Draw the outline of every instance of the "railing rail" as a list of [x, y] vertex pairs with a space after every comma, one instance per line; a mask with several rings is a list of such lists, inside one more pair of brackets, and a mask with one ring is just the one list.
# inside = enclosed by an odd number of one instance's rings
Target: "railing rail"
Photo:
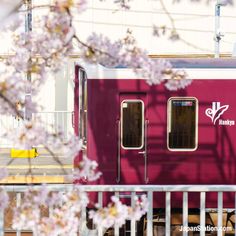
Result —
[[[165, 236], [171, 236], [171, 194], [175, 192], [182, 192], [183, 194], [182, 209], [183, 207], [182, 222], [183, 222], [182, 227], [188, 227], [188, 203], [189, 198], [188, 193], [191, 192], [196, 192], [200, 194], [200, 203], [199, 207], [200, 211], [200, 228], [201, 226], [200, 235], [205, 236], [206, 214], [206, 194], [209, 192], [217, 192], [218, 201], [217, 210], [218, 217], [217, 221], [217, 225], [218, 229], [217, 234], [219, 236], [223, 236], [224, 232], [222, 231], [223, 211], [223, 192], [231, 192], [235, 194], [235, 200], [234, 207], [232, 211], [236, 209], [236, 185], [111, 185], [82, 185], [78, 187], [85, 192], [98, 192], [98, 202], [102, 207], [103, 203], [103, 193], [108, 192], [114, 192], [115, 195], [120, 197], [119, 192], [130, 192], [131, 204], [133, 206], [135, 195], [141, 192], [146, 192], [149, 203], [146, 219], [147, 223], [146, 234], [148, 236], [153, 236], [153, 203], [154, 193], [159, 192], [165, 192]], [[19, 205], [21, 201], [21, 194], [27, 189], [27, 185], [22, 185], [12, 186], [8, 185], [3, 187], [9, 192], [13, 192], [17, 193], [17, 205]], [[52, 184], [48, 186], [51, 191], [66, 191], [74, 187], [72, 184], [64, 184], [58, 185]], [[3, 223], [4, 219], [3, 213], [0, 217], [0, 236], [4, 235]], [[133, 221], [131, 221], [131, 235], [133, 236], [137, 235], [136, 232], [136, 223]], [[119, 229], [115, 225], [114, 230], [114, 235], [119, 235]], [[98, 236], [102, 236], [104, 232], [102, 229], [98, 229], [97, 234]], [[183, 231], [183, 236], [187, 236], [189, 231]], [[33, 186], [34, 190], [40, 188], [40, 186]], [[16, 235], [20, 235], [19, 230]], [[87, 215], [81, 214], [85, 217]]]
[[[68, 135], [68, 134], [74, 132], [73, 121], [73, 112], [71, 111], [43, 111], [41, 112], [33, 113], [32, 115], [32, 119], [39, 118], [42, 122], [42, 126], [47, 127], [45, 128], [49, 131], [62, 131], [65, 135], [64, 137], [66, 142]], [[7, 132], [18, 128], [22, 126], [22, 120], [16, 117], [7, 115], [1, 115], [0, 118], [0, 137], [1, 137]], [[9, 140], [5, 138], [0, 138], [0, 147], [3, 148], [11, 148], [13, 147], [13, 143]]]

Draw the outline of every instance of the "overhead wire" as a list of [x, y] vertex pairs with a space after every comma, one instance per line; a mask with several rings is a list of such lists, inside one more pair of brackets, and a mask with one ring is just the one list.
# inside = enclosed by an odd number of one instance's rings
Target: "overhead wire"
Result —
[[[135, 13], [159, 14], [166, 14], [169, 19], [172, 27], [164, 27], [168, 30], [173, 30], [173, 26], [176, 31], [188, 32], [205, 33], [212, 34], [216, 33], [212, 30], [195, 29], [189, 28], [182, 28], [176, 27], [175, 22], [177, 21], [192, 20], [196, 19], [203, 18], [215, 17], [214, 14], [201, 14], [197, 13], [175, 12], [168, 11], [164, 4], [164, 6], [163, 7], [163, 2], [162, 0], [158, 1], [160, 2], [162, 7], [161, 9], [151, 10], [129, 9], [128, 12]], [[98, 25], [106, 25], [119, 26], [141, 28], [153, 28], [153, 25], [147, 25], [127, 24], [115, 23], [105, 22], [91, 21], [79, 19], [75, 19], [76, 22], [97, 24]], [[114, 8], [89, 7], [88, 10], [103, 11], [108, 11], [113, 13], [117, 12]], [[180, 40], [184, 43], [191, 47], [198, 48], [199, 50], [206, 51], [206, 49], [202, 49], [195, 45], [190, 42], [187, 41], [181, 37], [180, 36]], [[236, 19], [236, 16], [230, 15], [222, 15], [221, 18], [227, 18]], [[227, 34], [236, 35], [236, 32], [230, 31], [226, 31], [223, 33]], [[118, 12], [123, 12], [128, 10], [119, 9]], [[184, 16], [180, 18], [176, 17], [172, 17], [174, 16]], [[229, 43], [224, 40], [221, 41], [227, 43]]]
[[[130, 24], [114, 23], [99, 21], [94, 21], [84, 20], [76, 19], [75, 22], [87, 23], [89, 24], [91, 23], [99, 25], [103, 25], [120, 26], [130, 27], [139, 28], [153, 28], [153, 25], [146, 25]], [[181, 31], [191, 32], [206, 33], [214, 33], [214, 31], [212, 30], [193, 29], [187, 28], [182, 28], [176, 27], [176, 30]], [[236, 34], [236, 30], [235, 32], [231, 31], [224, 31], [224, 33], [235, 35]], [[170, 27], [166, 27], [167, 30], [171, 29]]]
[[[177, 12], [173, 12], [169, 11], [170, 14], [172, 15], [181, 16], [198, 17], [200, 18], [205, 17], [215, 17], [215, 15], [213, 14], [203, 14], [195, 13]], [[128, 11], [126, 10], [119, 10], [122, 11], [134, 13], [138, 13], [157, 14], [155, 13], [162, 14], [166, 14], [164, 10], [163, 9], [151, 10], [142, 10], [134, 9], [136, 10], [129, 9]], [[105, 8], [93, 7], [89, 7], [88, 10], [108, 11], [113, 12], [114, 12], [114, 9], [112, 8]], [[235, 18], [236, 20], [236, 16], [234, 15], [221, 15], [222, 18]]]

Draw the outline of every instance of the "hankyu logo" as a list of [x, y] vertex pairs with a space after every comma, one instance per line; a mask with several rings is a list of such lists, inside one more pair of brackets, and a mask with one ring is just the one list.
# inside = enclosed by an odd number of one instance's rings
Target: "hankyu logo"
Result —
[[215, 124], [216, 122], [220, 117], [229, 107], [229, 105], [220, 106], [220, 102], [213, 102], [212, 104], [212, 108], [210, 108], [206, 109], [205, 114], [209, 117], [210, 117], [213, 123]]

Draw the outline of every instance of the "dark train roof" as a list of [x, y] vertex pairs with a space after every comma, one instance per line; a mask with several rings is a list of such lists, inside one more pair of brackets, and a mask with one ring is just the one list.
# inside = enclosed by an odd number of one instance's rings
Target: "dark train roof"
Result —
[[211, 58], [207, 59], [203, 58], [195, 59], [183, 59], [180, 58], [176, 59], [166, 59], [170, 61], [174, 68], [236, 68], [236, 58], [234, 59], [221, 59]]

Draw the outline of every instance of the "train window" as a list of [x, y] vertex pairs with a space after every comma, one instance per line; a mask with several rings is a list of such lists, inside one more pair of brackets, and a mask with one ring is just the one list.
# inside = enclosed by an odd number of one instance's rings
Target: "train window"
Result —
[[142, 100], [123, 100], [121, 104], [121, 144], [124, 149], [140, 149], [143, 147], [144, 133], [144, 104]]
[[187, 98], [180, 97], [176, 98], [170, 98], [168, 102], [168, 128], [167, 141], [168, 149], [172, 151], [192, 151], [196, 150], [197, 146], [198, 125], [198, 102], [196, 98]]
[[79, 92], [80, 96], [79, 101], [79, 115], [80, 119], [79, 126], [79, 137], [82, 141], [84, 146], [86, 146], [87, 138], [87, 131], [86, 133], [87, 127], [87, 79], [85, 71], [81, 68], [79, 71], [79, 87], [80, 91]]

